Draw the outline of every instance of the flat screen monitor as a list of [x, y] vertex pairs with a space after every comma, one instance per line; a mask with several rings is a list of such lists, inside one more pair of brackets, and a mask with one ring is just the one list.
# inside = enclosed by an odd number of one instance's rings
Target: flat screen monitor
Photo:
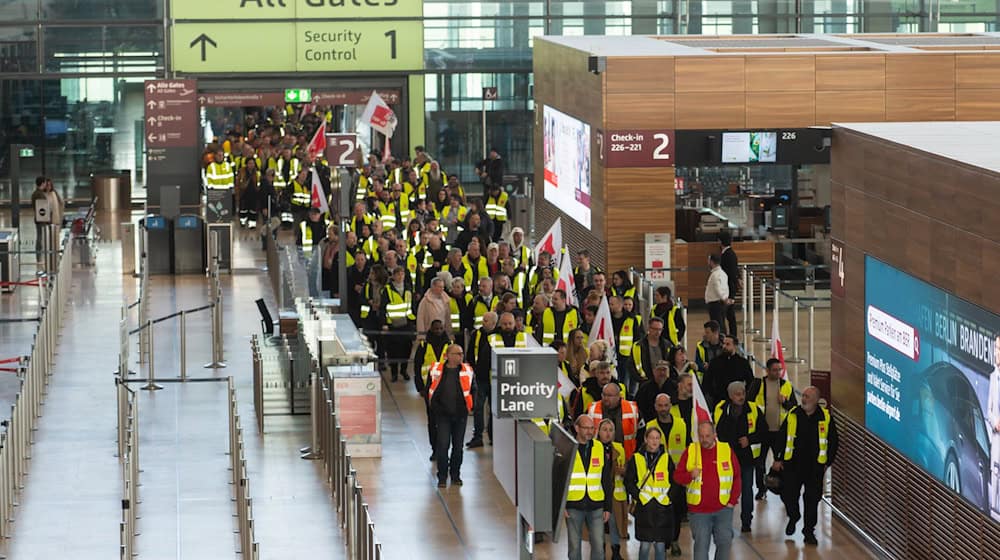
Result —
[[591, 228], [591, 208], [590, 204], [591, 190], [590, 172], [591, 168], [591, 129], [590, 125], [546, 105], [543, 109], [543, 144], [544, 198], [577, 222], [589, 229]]
[[774, 163], [777, 159], [777, 132], [725, 132], [722, 136], [722, 163]]

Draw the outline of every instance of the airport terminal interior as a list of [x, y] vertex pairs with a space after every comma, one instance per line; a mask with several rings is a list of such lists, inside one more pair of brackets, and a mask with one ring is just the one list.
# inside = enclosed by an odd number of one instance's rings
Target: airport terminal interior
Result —
[[697, 0], [214, 0], [10, 0], [0, 3], [0, 559], [564, 559], [1000, 559], [1000, 231], [994, 218], [1000, 208], [1000, 3], [971, 0]]

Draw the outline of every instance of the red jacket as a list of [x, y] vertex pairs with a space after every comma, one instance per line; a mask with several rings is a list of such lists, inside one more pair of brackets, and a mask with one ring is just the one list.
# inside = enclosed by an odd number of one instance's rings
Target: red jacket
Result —
[[[723, 508], [719, 501], [719, 482], [716, 461], [718, 445], [708, 449], [702, 448], [702, 501], [696, 505], [688, 504], [688, 511], [698, 513], [715, 513]], [[676, 483], [686, 486], [693, 480], [691, 472], [687, 470], [687, 461], [688, 453], [686, 449], [678, 461], [673, 474]], [[738, 504], [742, 488], [739, 463], [734, 452], [732, 455], [733, 459], [733, 484], [729, 501], [729, 505], [734, 507]]]

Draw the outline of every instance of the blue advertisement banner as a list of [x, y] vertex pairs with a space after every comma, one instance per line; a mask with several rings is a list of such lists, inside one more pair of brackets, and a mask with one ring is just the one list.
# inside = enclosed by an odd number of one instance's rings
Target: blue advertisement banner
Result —
[[917, 279], [866, 254], [865, 263], [866, 427], [995, 520], [1000, 520], [1000, 317]]

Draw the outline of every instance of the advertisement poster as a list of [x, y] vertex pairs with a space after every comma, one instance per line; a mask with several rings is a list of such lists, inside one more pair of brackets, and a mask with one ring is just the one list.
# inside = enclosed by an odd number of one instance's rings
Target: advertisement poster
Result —
[[777, 156], [777, 132], [727, 132], [722, 134], [722, 163], [775, 163]]
[[866, 325], [865, 340], [866, 362], [866, 427], [995, 520], [1000, 520], [1000, 316], [944, 292], [872, 257], [866, 255]]
[[591, 164], [591, 130], [590, 125], [545, 105], [543, 111], [543, 147], [544, 193], [545, 199], [587, 228], [591, 228], [591, 210], [590, 206], [591, 188], [590, 178]]

